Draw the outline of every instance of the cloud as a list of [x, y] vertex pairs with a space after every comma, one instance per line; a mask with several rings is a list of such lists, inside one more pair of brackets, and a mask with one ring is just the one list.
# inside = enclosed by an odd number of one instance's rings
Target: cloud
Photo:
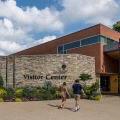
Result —
[[0, 41], [0, 52], [1, 50], [0, 54], [4, 55], [9, 53], [13, 53], [13, 52], [21, 50], [21, 46], [15, 42], [7, 41]]
[[56, 36], [46, 36], [41, 39], [37, 40], [35, 40], [35, 41], [28, 44], [29, 43], [24, 44], [20, 44], [16, 42], [10, 41], [0, 41], [0, 55], [5, 56], [3, 55], [7, 55], [11, 53], [11, 54], [25, 49], [38, 45], [42, 43], [48, 42], [48, 41], [56, 39]]
[[64, 25], [59, 18], [59, 12], [55, 10], [51, 9], [47, 7], [41, 10], [35, 7], [29, 7], [23, 8], [19, 7], [16, 5], [16, 1], [12, 0], [8, 0], [5, 2], [1, 2], [0, 0], [0, 55], [3, 55], [10, 54], [17, 51], [24, 49], [28, 46], [29, 46], [28, 43], [35, 43], [36, 40], [39, 39], [39, 43], [41, 43], [47, 39], [48, 40], [47, 38], [42, 39], [36, 38], [36, 35], [41, 33], [42, 32], [52, 32], [57, 31], [61, 32], [63, 30], [64, 26]]
[[23, 9], [19, 7], [16, 5], [16, 1], [12, 0], [8, 0], [7, 2], [0, 2], [0, 16], [5, 17], [9, 19], [14, 22], [15, 25], [18, 25], [15, 27], [22, 27], [27, 30], [29, 31], [33, 30], [40, 31], [57, 30], [59, 31], [60, 30], [63, 28], [63, 24], [59, 19], [59, 12], [58, 12], [47, 7], [44, 9], [40, 10], [35, 7], [27, 7]]
[[103, 23], [107, 25], [112, 25], [115, 21], [119, 20], [120, 16], [119, 10], [120, 6], [120, 2], [116, 0], [62, 0], [61, 5], [63, 8], [62, 10], [58, 11], [55, 9], [47, 7], [43, 9], [39, 9], [36, 7], [29, 7], [29, 6], [24, 8], [17, 6], [16, 1], [14, 0], [8, 0], [5, 2], [1, 2], [0, 0], [0, 55], [4, 55], [8, 54], [27, 48], [56, 38], [55, 34], [50, 36], [46, 34], [45, 35], [45, 37], [41, 38], [36, 37], [40, 35], [42, 33], [54, 33], [58, 32], [59, 33], [63, 31], [65, 26], [66, 28], [71, 24], [76, 24], [74, 23], [83, 24], [90, 24]]
[[90, 23], [95, 24], [101, 22], [99, 23], [103, 23], [107, 25], [111, 25], [115, 19], [117, 19], [116, 17], [119, 13], [119, 8], [120, 6], [116, 0], [63, 0], [63, 4], [64, 10], [62, 12], [63, 20], [65, 20], [66, 24], [69, 19], [70, 22], [69, 23], [77, 21], [83, 21], [87, 23]]
[[55, 39], [58, 38], [54, 35], [52, 36], [46, 36], [41, 39], [37, 40], [34, 42], [26, 45], [25, 47], [27, 48], [41, 44]]

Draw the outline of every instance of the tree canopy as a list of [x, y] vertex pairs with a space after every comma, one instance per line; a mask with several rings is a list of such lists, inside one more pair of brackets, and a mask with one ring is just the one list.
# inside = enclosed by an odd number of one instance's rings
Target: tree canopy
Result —
[[114, 30], [120, 32], [120, 22], [118, 22], [114, 24], [113, 27]]

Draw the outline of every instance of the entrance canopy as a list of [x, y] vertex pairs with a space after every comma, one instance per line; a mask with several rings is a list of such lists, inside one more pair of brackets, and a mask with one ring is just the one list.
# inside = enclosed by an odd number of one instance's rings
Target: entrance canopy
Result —
[[120, 57], [120, 51], [118, 50], [115, 50], [111, 51], [105, 52], [106, 54], [115, 59], [118, 59], [119, 61]]
[[105, 53], [111, 57], [115, 59], [118, 59], [119, 61], [120, 57], [120, 47], [119, 42], [115, 42], [115, 43], [108, 45], [104, 46], [104, 53]]

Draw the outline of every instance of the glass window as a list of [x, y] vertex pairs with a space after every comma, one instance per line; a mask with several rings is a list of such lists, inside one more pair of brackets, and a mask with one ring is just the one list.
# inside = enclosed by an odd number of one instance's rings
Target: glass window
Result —
[[80, 41], [74, 41], [76, 42], [69, 43], [64, 45], [64, 50], [67, 50], [73, 48], [80, 47]]
[[107, 38], [103, 36], [100, 36], [100, 42], [104, 44], [107, 44]]
[[63, 45], [58, 47], [58, 52], [59, 54], [63, 54]]
[[100, 42], [100, 37], [99, 36], [95, 36], [95, 37], [88, 38], [83, 40], [81, 40], [81, 46], [83, 46], [96, 43]]
[[77, 48], [78, 48], [82, 46], [86, 46], [91, 44], [100, 43], [106, 43], [107, 44], [108, 42], [107, 38], [103, 36], [97, 35], [99, 36], [96, 36], [89, 38], [77, 41], [76, 41], [62, 45], [58, 46], [58, 53], [61, 54], [66, 54], [68, 49]]

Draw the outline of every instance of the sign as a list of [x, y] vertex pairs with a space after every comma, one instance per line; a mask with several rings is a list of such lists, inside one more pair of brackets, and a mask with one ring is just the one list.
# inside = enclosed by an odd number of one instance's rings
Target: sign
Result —
[[22, 76], [24, 76], [24, 79], [29, 80], [40, 80], [44, 79], [49, 80], [63, 80], [67, 79], [67, 76], [65, 75], [44, 75], [46, 76], [40, 75], [31, 75], [27, 74]]

